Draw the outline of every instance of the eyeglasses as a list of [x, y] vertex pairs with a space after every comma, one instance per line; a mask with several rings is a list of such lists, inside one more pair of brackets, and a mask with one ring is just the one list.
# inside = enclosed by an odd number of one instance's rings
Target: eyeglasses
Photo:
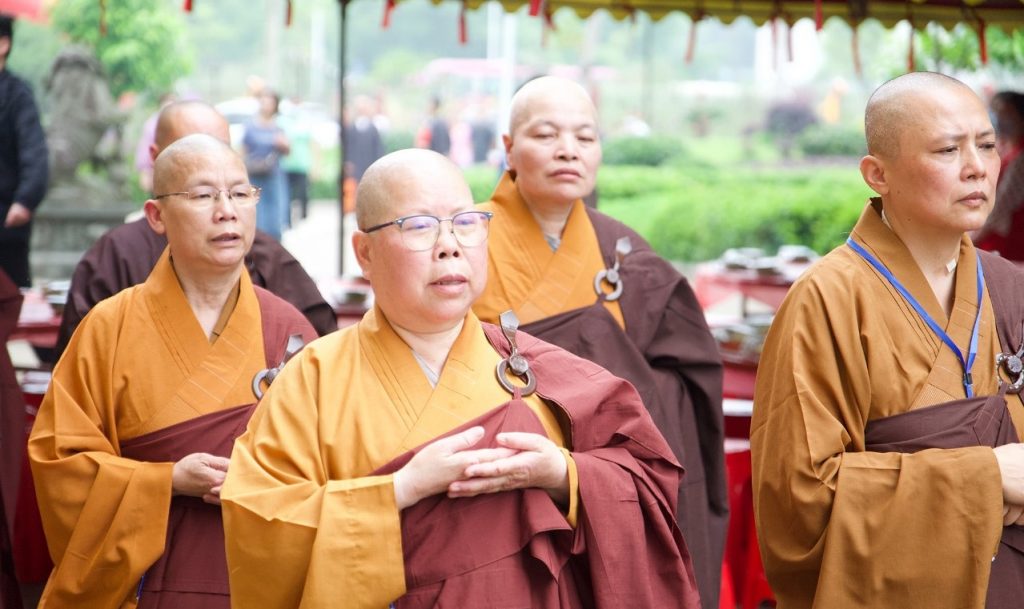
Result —
[[409, 250], [422, 251], [432, 249], [440, 236], [440, 224], [445, 221], [451, 221], [452, 233], [459, 244], [465, 247], [472, 247], [480, 245], [486, 240], [488, 234], [489, 220], [493, 217], [493, 212], [477, 211], [467, 211], [458, 213], [449, 218], [441, 218], [431, 215], [412, 215], [399, 218], [393, 221], [368, 228], [362, 231], [368, 234], [393, 225], [398, 227], [404, 244]]
[[230, 201], [235, 205], [245, 207], [254, 205], [259, 201], [261, 189], [250, 185], [238, 185], [228, 189], [218, 189], [210, 187], [198, 187], [189, 191], [173, 192], [154, 196], [154, 199], [161, 199], [174, 196], [184, 196], [192, 207], [201, 208], [209, 208], [218, 201], [221, 193], [225, 193]]

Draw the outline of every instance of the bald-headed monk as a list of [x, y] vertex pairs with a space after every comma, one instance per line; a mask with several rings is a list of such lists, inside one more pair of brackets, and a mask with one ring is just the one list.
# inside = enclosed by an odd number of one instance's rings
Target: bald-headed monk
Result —
[[554, 77], [541, 77], [525, 84], [512, 99], [509, 132], [503, 136], [509, 168], [484, 208], [494, 214], [489, 250], [487, 287], [473, 309], [482, 321], [495, 322], [502, 311], [512, 309], [523, 323], [526, 332], [594, 362], [634, 384], [657, 425], [686, 470], [679, 496], [679, 522], [691, 551], [704, 608], [717, 608], [727, 512], [723, 446], [722, 367], [718, 351], [689, 283], [632, 229], [584, 205], [581, 199], [593, 191], [602, 155], [596, 111], [584, 88], [574, 82]]
[[881, 86], [869, 99], [865, 119], [868, 153], [859, 164], [863, 179], [879, 195], [868, 203], [848, 240], [809, 269], [791, 288], [770, 329], [758, 369], [751, 434], [755, 510], [763, 562], [780, 609], [917, 607], [969, 609], [1020, 607], [1024, 594], [1024, 445], [1019, 443], [1024, 424], [1020, 352], [1024, 314], [1024, 274], [1010, 263], [976, 249], [965, 233], [981, 227], [992, 208], [999, 165], [994, 131], [983, 103], [970, 88], [948, 76], [924, 72], [904, 75]]
[[[166, 237], [152, 230], [144, 217], [112, 229], [99, 238], [80, 260], [74, 271], [59, 330], [54, 361], [60, 357], [79, 322], [96, 303], [124, 289], [144, 281], [167, 246]], [[245, 264], [253, 283], [270, 291], [291, 303], [305, 315], [321, 336], [337, 329], [337, 321], [333, 309], [324, 299], [316, 285], [297, 260], [274, 239], [257, 230], [252, 247], [246, 257]], [[230, 141], [228, 122], [211, 106], [201, 101], [184, 101], [168, 104], [159, 114], [154, 143], [149, 147], [153, 159], [166, 147], [186, 135], [197, 133], [207, 134], [226, 142]]]
[[285, 366], [236, 445], [222, 493], [233, 601], [236, 608], [534, 607], [643, 607], [694, 608], [699, 606], [687, 550], [673, 519], [681, 469], [630, 385], [597, 366], [515, 330], [515, 321], [506, 317], [502, 328], [480, 323], [469, 309], [486, 282], [486, 254], [489, 214], [476, 208], [458, 167], [439, 153], [409, 149], [386, 156], [369, 167], [359, 185], [354, 251], [375, 293], [375, 307], [356, 325], [316, 341]]
[[317, 336], [307, 320], [290, 304], [251, 283], [243, 262], [252, 241], [259, 190], [251, 186], [242, 160], [225, 142], [197, 133], [178, 140], [157, 157], [154, 169], [155, 196], [143, 208], [150, 228], [168, 239], [168, 247], [146, 281], [99, 303], [82, 322], [55, 369], [29, 439], [29, 455], [50, 553], [55, 565], [44, 592], [40, 607], [229, 607], [228, 586], [219, 498], [233, 440], [242, 430], [271, 370], [280, 366], [287, 354]]

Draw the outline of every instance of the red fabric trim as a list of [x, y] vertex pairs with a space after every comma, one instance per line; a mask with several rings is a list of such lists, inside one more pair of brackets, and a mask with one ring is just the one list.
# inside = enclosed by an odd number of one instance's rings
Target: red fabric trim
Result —
[[467, 44], [468, 38], [466, 19], [466, 4], [463, 2], [458, 21], [458, 28], [459, 42], [464, 45]]
[[382, 29], [387, 29], [390, 24], [392, 12], [394, 11], [396, 4], [395, 0], [387, 0], [381, 25]]
[[823, 28], [823, 11], [822, 0], [815, 0], [815, 23], [816, 31], [821, 31]]
[[191, 0], [184, 0], [183, 9], [183, 11], [188, 12], [192, 12], [193, 8], [193, 1]]
[[542, 2], [542, 0], [530, 0], [529, 9], [529, 15], [535, 17], [539, 15]]

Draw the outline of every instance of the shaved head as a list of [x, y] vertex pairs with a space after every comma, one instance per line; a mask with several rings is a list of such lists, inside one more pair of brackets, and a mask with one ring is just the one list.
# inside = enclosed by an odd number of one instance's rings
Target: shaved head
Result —
[[917, 127], [920, 120], [919, 103], [933, 98], [947, 91], [969, 92], [975, 95], [971, 89], [958, 80], [942, 74], [931, 72], [914, 72], [900, 76], [885, 83], [876, 90], [869, 99], [865, 113], [865, 132], [869, 154], [883, 158], [892, 158], [900, 154], [900, 141], [903, 134]]
[[368, 168], [359, 182], [356, 195], [356, 211], [357, 223], [361, 230], [379, 224], [393, 220], [393, 201], [414, 196], [424, 183], [440, 184], [451, 193], [451, 201], [464, 197], [472, 201], [472, 195], [459, 167], [445, 156], [427, 149], [405, 149], [388, 154], [375, 162]]
[[176, 102], [169, 104], [160, 112], [157, 123], [154, 143], [151, 148], [151, 152], [154, 159], [169, 145], [187, 135], [194, 134], [205, 134], [226, 143], [230, 143], [230, 134], [228, 122], [216, 109], [205, 102], [192, 100]]
[[244, 166], [239, 156], [229, 145], [217, 138], [206, 134], [196, 133], [178, 139], [165, 148], [157, 157], [154, 164], [154, 192], [163, 194], [180, 188], [183, 176], [201, 162], [207, 162], [210, 157], [229, 162], [236, 161]]
[[511, 101], [509, 125], [509, 133], [514, 135], [520, 127], [527, 123], [532, 116], [534, 108], [557, 99], [562, 103], [579, 103], [586, 106], [596, 126], [597, 118], [597, 112], [590, 97], [586, 91], [580, 84], [564, 78], [551, 76], [545, 76], [528, 81], [516, 92]]

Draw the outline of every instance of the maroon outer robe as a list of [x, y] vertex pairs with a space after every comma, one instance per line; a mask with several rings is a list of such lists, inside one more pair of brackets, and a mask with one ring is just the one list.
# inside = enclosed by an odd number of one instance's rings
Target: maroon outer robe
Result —
[[[574, 357], [550, 345], [519, 332], [516, 339], [537, 378], [538, 394], [556, 407], [565, 428], [579, 476], [580, 514], [575, 531], [547, 493], [535, 488], [452, 500], [442, 495], [432, 496], [403, 511], [401, 516], [407, 592], [392, 605], [398, 609], [457, 606], [494, 609], [516, 607], [553, 608], [601, 607], [687, 609], [701, 607], [686, 545], [675, 523], [675, 501], [681, 470], [664, 438], [656, 429], [631, 386], [589, 362]], [[537, 417], [522, 400], [517, 391], [507, 403], [450, 432], [456, 433], [475, 425], [484, 425], [486, 434], [480, 445], [493, 445], [495, 435], [503, 431], [545, 432]], [[510, 355], [507, 343], [499, 328], [483, 323], [487, 338], [503, 357]], [[401, 468], [418, 449], [401, 456], [376, 472], [389, 473]], [[563, 374], [569, 368], [577, 374]]]
[[[155, 233], [144, 218], [114, 228], [101, 236], [83, 256], [74, 271], [60, 326], [53, 362], [59, 359], [78, 324], [85, 315], [96, 303], [128, 287], [145, 282], [167, 245], [166, 237]], [[323, 298], [315, 284], [295, 258], [269, 235], [257, 230], [251, 250], [244, 261], [254, 285], [263, 287], [292, 304], [306, 317], [321, 336], [338, 329], [334, 310]]]
[[[1018, 434], [1010, 417], [1004, 397], [1005, 383], [1001, 392], [995, 395], [951, 401], [868, 422], [865, 432], [866, 451], [911, 453], [932, 448], [946, 449], [973, 446], [997, 446], [1018, 441]], [[1004, 352], [1014, 353], [1024, 342], [1024, 298], [1024, 271], [994, 255], [980, 251], [986, 283], [995, 314], [998, 335]], [[992, 563], [986, 600], [986, 609], [1016, 609], [1024, 605], [1024, 527], [1016, 525], [1003, 528], [999, 549]]]
[[[147, 571], [138, 589], [140, 609], [230, 609], [227, 566], [224, 544], [224, 532], [220, 506], [208, 504], [198, 497], [174, 496], [171, 502], [165, 552]], [[211, 413], [122, 442], [120, 446], [122, 456], [140, 461], [161, 462], [175, 462], [191, 453], [202, 452], [229, 458], [234, 441], [243, 432], [255, 406], [253, 403]], [[255, 287], [263, 324], [264, 346], [268, 369], [282, 363], [289, 335], [302, 329], [290, 323], [294, 315], [283, 301], [261, 288]]]
[[13, 526], [18, 486], [21, 476], [21, 462], [26, 440], [25, 429], [25, 409], [20, 387], [6, 345], [8, 338], [16, 328], [23, 298], [18, 288], [4, 272], [0, 269], [0, 340], [4, 346], [0, 351], [0, 609], [18, 609], [22, 607], [19, 589], [14, 573], [12, 553]]
[[620, 268], [624, 288], [619, 302], [625, 321], [625, 333], [596, 296], [594, 305], [558, 314], [523, 326], [521, 330], [596, 363], [634, 385], [657, 426], [684, 467], [686, 473], [679, 491], [678, 521], [691, 554], [705, 609], [717, 609], [728, 512], [724, 454], [724, 427], [722, 407], [722, 365], [717, 346], [707, 326], [704, 314], [687, 280], [651, 249], [641, 236], [619, 222], [588, 208], [588, 213], [608, 268], [615, 263], [615, 243], [622, 236], [629, 236], [633, 250], [625, 256]]

